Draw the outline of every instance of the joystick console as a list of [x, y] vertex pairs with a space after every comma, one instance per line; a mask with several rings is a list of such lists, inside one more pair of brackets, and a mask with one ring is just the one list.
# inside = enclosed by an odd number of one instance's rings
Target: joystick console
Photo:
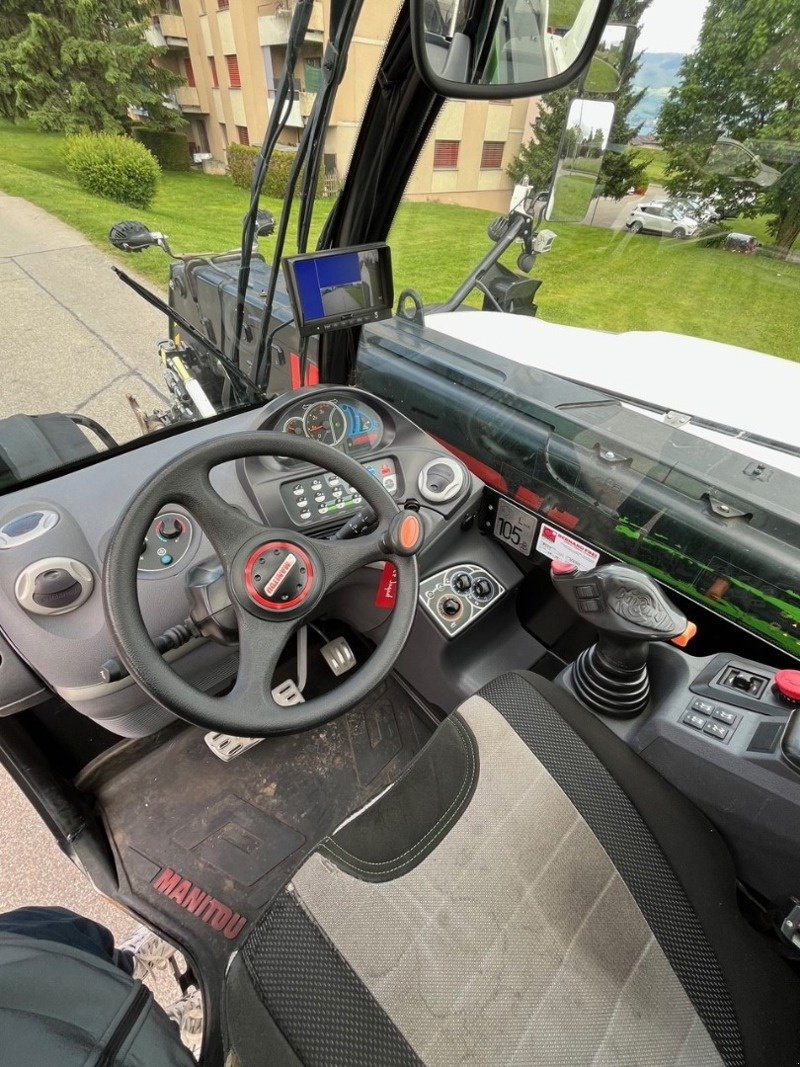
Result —
[[577, 696], [591, 710], [611, 717], [630, 717], [644, 710], [649, 701], [650, 687], [647, 663], [650, 642], [671, 640], [685, 633], [688, 623], [686, 617], [665, 597], [656, 583], [645, 574], [621, 564], [608, 564], [583, 573], [570, 564], [554, 563], [550, 574], [556, 589], [574, 610], [600, 632], [597, 643], [582, 653], [571, 667], [570, 682]]

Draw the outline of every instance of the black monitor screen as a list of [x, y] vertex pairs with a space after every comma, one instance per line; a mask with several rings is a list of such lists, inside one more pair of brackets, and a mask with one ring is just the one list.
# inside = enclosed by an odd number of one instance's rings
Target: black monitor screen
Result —
[[380, 320], [391, 316], [393, 292], [390, 252], [386, 244], [375, 245], [286, 258], [283, 264], [296, 321], [301, 334], [306, 335]]

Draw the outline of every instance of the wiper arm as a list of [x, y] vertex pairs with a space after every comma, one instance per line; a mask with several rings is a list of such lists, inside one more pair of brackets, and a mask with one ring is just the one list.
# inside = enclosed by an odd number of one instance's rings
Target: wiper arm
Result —
[[[269, 122], [253, 174], [250, 205], [244, 219], [235, 313], [233, 361], [238, 367], [244, 319], [244, 311], [249, 280], [259, 201], [268, 166], [279, 136], [287, 122], [294, 99], [294, 69], [310, 20], [313, 8], [313, 0], [298, 0], [292, 17], [283, 72], [272, 108]], [[270, 274], [274, 275], [280, 261], [280, 249], [276, 247]], [[284, 214], [288, 209], [289, 196], [284, 206]]]
[[248, 377], [216, 345], [198, 331], [197, 327], [193, 325], [177, 311], [118, 267], [114, 266], [113, 270], [121, 280], [150, 305], [161, 311], [180, 326], [184, 332], [195, 338], [210, 350], [226, 372], [234, 399], [238, 403], [260, 403], [265, 399], [264, 395]]

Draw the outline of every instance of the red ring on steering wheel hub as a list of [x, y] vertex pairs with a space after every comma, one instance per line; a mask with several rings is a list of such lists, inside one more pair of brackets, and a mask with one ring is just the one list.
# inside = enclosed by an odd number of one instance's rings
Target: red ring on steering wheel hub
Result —
[[264, 544], [253, 551], [248, 558], [244, 570], [244, 584], [248, 595], [255, 604], [268, 611], [281, 612], [292, 610], [302, 604], [313, 593], [315, 573], [312, 561], [308, 554], [297, 545], [286, 541], [272, 541]]

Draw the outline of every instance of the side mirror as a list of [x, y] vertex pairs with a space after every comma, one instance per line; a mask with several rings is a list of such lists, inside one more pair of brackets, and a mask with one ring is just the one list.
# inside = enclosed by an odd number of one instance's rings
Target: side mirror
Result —
[[[488, 0], [480, 4], [465, 0], [411, 0], [411, 26], [414, 61], [422, 80], [435, 92], [446, 97], [468, 99], [502, 99], [538, 96], [568, 84], [587, 67], [601, 40], [614, 0], [581, 0], [557, 5], [546, 0]], [[606, 52], [607, 58], [623, 47], [611, 37]]]
[[270, 211], [263, 209], [259, 209], [256, 216], [256, 220], [255, 231], [256, 237], [269, 237], [274, 233], [275, 227], [275, 219], [273, 215]]
[[153, 247], [160, 244], [161, 235], [151, 232], [143, 223], [136, 221], [122, 221], [115, 224], [109, 231], [108, 238], [111, 244], [116, 248], [125, 252], [139, 252], [149, 247]]
[[585, 94], [608, 95], [616, 92], [631, 61], [639, 31], [637, 25], [608, 24], [604, 29], [599, 43], [587, 71], [580, 91]]
[[764, 164], [760, 156], [740, 142], [731, 138], [720, 137], [708, 153], [707, 169], [710, 173], [739, 182], [747, 182], [766, 188], [774, 184], [780, 176], [778, 171]]
[[548, 221], [582, 223], [597, 192], [599, 173], [608, 144], [615, 111], [614, 103], [576, 98], [571, 104], [561, 142], [555, 176], [545, 216]]

